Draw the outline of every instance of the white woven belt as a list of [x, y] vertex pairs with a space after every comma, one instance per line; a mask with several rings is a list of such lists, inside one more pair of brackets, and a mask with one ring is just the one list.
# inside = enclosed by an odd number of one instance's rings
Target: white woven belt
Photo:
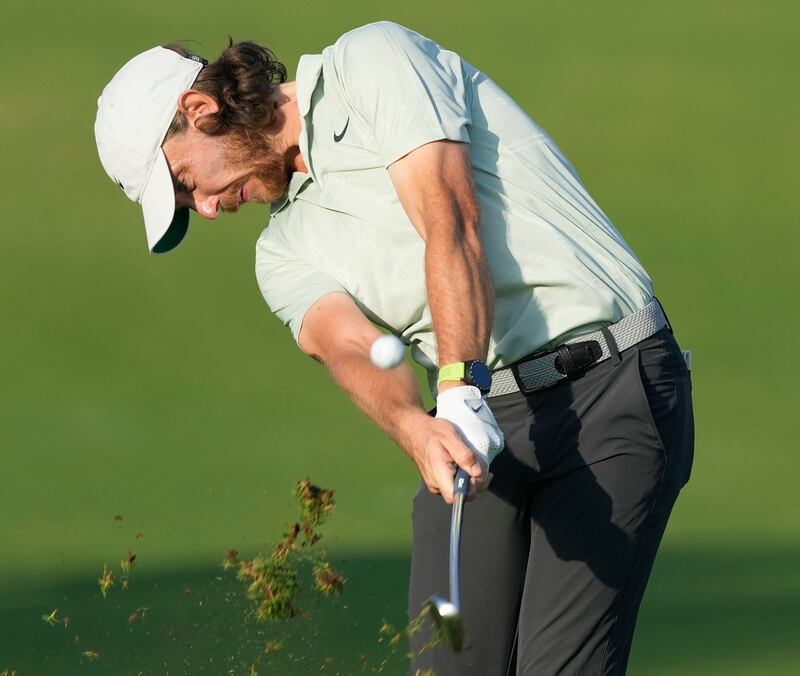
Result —
[[[652, 336], [664, 327], [668, 322], [658, 301], [654, 299], [645, 307], [607, 327], [616, 344], [617, 351], [621, 352]], [[555, 364], [557, 356], [556, 351], [547, 353], [515, 364], [520, 381], [527, 392], [542, 389], [568, 377], [557, 370]], [[487, 397], [493, 397], [521, 391], [511, 367], [507, 367], [492, 372], [492, 385]], [[596, 341], [602, 349], [602, 355], [591, 365], [593, 366], [611, 357], [611, 351], [602, 330], [566, 342], [568, 344], [591, 341]]]

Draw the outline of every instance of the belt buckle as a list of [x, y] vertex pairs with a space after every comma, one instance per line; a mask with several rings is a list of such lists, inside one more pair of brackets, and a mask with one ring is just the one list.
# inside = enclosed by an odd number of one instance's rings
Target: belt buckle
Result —
[[519, 366], [539, 359], [553, 353], [553, 351], [551, 350], [542, 349], [514, 363], [509, 366], [515, 381], [521, 393], [528, 395], [541, 390], [548, 386], [542, 386], [531, 388], [526, 387], [519, 373]]
[[[511, 365], [512, 374], [521, 392], [526, 395], [545, 389], [565, 378], [571, 381], [577, 380], [584, 375], [587, 370], [601, 358], [603, 350], [598, 341], [591, 340], [572, 343], [564, 343], [551, 350], [541, 350]], [[519, 372], [519, 366], [536, 360], [549, 355], [554, 355], [553, 367], [560, 377], [546, 384], [530, 388], [526, 386]]]

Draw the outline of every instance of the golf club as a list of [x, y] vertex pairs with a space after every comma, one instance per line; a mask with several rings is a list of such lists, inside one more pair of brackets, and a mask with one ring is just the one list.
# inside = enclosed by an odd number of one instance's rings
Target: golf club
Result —
[[430, 608], [434, 623], [444, 643], [456, 652], [460, 652], [463, 643], [464, 633], [463, 621], [460, 612], [460, 536], [464, 501], [469, 489], [469, 474], [459, 467], [455, 476], [454, 495], [451, 520], [449, 558], [449, 600], [435, 595], [430, 597], [427, 602]]

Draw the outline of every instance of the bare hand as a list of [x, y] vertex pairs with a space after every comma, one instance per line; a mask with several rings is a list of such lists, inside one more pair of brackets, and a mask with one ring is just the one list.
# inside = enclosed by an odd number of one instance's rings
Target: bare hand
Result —
[[469, 498], [473, 498], [477, 492], [487, 486], [487, 471], [463, 440], [456, 428], [447, 420], [428, 417], [416, 427], [415, 433], [411, 441], [413, 448], [406, 449], [414, 460], [427, 487], [433, 494], [441, 494], [446, 503], [452, 504], [456, 465], [462, 468], [471, 476]]

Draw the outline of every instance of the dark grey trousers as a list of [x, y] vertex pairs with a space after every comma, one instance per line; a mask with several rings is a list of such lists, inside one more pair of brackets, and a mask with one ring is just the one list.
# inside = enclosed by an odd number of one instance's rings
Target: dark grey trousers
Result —
[[[527, 397], [517, 392], [488, 400], [506, 438], [506, 448], [491, 465], [494, 478], [489, 490], [465, 505], [461, 551], [461, 596], [466, 635], [464, 650], [458, 655], [442, 647], [424, 651], [413, 659], [411, 674], [432, 668], [436, 676], [525, 676], [625, 674], [638, 609], [674, 500], [689, 477], [693, 458], [694, 430], [689, 373], [671, 331], [667, 329], [591, 369], [574, 382], [564, 381]], [[412, 561], [409, 613], [414, 618], [430, 594], [448, 595], [448, 548], [450, 507], [422, 485], [414, 500]], [[429, 637], [423, 633], [412, 639], [411, 649], [416, 654]]]

